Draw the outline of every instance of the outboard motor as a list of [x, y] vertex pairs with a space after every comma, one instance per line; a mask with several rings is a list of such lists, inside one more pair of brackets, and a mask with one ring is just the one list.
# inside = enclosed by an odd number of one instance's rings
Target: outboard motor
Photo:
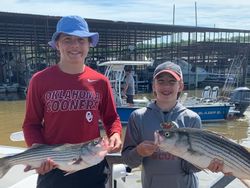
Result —
[[238, 110], [240, 112], [239, 115], [240, 117], [244, 116], [244, 113], [250, 104], [250, 89], [247, 87], [239, 87], [235, 89], [231, 92], [230, 99], [229, 101], [235, 105], [235, 110]]

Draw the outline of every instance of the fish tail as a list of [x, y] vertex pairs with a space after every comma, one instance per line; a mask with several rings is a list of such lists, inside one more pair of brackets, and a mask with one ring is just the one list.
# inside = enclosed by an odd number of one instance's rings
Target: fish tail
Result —
[[0, 158], [0, 178], [1, 178], [10, 170], [11, 166], [11, 163], [10, 165], [8, 157], [3, 157], [5, 158]]

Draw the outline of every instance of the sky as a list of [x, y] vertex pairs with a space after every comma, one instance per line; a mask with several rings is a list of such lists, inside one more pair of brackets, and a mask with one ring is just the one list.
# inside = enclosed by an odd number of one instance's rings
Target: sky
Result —
[[[194, 1], [190, 0], [5, 0], [1, 2], [0, 12], [7, 12], [21, 13], [56, 16], [77, 15], [87, 18], [120, 21], [151, 23], [168, 24], [172, 25], [174, 16], [175, 25], [190, 26], [196, 26], [195, 7], [195, 3], [196, 1], [197, 13], [197, 26], [204, 27], [211, 27], [233, 29], [243, 29], [250, 30], [250, 0], [198, 0]], [[173, 7], [175, 7], [175, 17], [173, 14]]]

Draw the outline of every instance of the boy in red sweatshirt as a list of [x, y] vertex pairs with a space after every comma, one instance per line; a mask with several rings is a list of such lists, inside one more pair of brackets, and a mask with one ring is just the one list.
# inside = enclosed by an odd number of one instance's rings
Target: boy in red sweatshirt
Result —
[[[103, 75], [93, 70], [84, 64], [86, 58], [90, 47], [94, 47], [98, 44], [99, 34], [97, 33], [89, 32], [87, 21], [77, 16], [67, 16], [61, 18], [57, 24], [57, 29], [49, 43], [51, 47], [59, 51], [60, 55], [60, 61], [55, 65], [47, 68], [33, 75], [29, 85], [26, 103], [26, 113], [23, 125], [23, 131], [27, 145], [31, 147], [33, 143], [53, 145], [51, 144], [79, 143], [91, 140], [100, 136], [99, 121], [101, 119], [108, 137], [111, 152], [116, 152], [120, 150], [121, 146], [121, 135], [122, 127], [116, 109], [109, 80]], [[64, 177], [65, 173], [60, 170], [55, 168], [56, 166], [52, 159], [48, 159], [37, 170], [39, 175], [37, 183], [37, 188], [72, 187], [76, 188], [81, 187], [104, 188], [107, 175], [103, 172], [106, 165], [105, 160], [97, 165], [77, 172]], [[29, 170], [28, 166], [25, 170]]]

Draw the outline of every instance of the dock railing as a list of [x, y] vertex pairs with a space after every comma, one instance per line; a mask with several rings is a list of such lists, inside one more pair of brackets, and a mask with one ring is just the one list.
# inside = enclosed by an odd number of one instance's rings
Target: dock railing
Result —
[[244, 56], [240, 55], [239, 55], [235, 57], [234, 58], [230, 66], [230, 68], [227, 75], [225, 82], [222, 89], [221, 95], [225, 97], [229, 97], [230, 94], [232, 90], [236, 87], [238, 87], [239, 83], [239, 79], [242, 72], [242, 66], [243, 66], [245, 61], [247, 60], [245, 54]]

